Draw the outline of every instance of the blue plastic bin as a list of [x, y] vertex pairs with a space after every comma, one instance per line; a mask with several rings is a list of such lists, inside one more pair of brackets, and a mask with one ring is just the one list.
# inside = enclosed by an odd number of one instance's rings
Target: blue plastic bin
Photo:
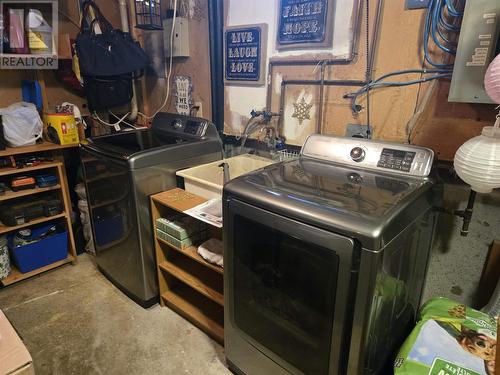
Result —
[[[68, 254], [68, 235], [66, 231], [53, 235], [35, 243], [24, 245], [25, 246], [14, 247], [12, 243], [13, 235], [9, 236], [9, 246], [12, 258], [16, 266], [20, 272], [24, 273], [32, 271], [36, 269], [67, 258]], [[32, 237], [36, 237], [47, 231], [53, 224], [30, 228], [32, 231]]]

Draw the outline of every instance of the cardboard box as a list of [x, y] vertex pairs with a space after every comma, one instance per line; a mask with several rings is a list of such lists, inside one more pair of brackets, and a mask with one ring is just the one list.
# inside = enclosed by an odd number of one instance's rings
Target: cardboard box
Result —
[[0, 375], [34, 375], [35, 373], [32, 358], [22, 341], [2, 311], [0, 309]]

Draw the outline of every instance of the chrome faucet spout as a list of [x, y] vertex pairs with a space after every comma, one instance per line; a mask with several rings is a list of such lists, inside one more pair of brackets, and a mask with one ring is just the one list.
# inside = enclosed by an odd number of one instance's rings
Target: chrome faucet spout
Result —
[[241, 139], [240, 154], [243, 153], [248, 137], [258, 131], [260, 136], [264, 131], [266, 132], [264, 140], [267, 146], [271, 150], [275, 145], [277, 134], [278, 136], [275, 126], [268, 124], [272, 116], [279, 116], [279, 114], [270, 112], [265, 115], [259, 112], [260, 113], [255, 112], [255, 113], [245, 127]]

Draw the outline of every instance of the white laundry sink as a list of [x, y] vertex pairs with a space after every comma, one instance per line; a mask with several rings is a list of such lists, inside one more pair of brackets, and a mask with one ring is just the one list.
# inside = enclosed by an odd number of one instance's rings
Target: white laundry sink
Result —
[[223, 168], [218, 166], [225, 162], [229, 165], [229, 171], [230, 179], [232, 179], [274, 163], [276, 161], [258, 156], [248, 154], [244, 154], [210, 163], [179, 171], [175, 174], [184, 178], [185, 190], [192, 193], [207, 199], [220, 198], [222, 195], [224, 180], [224, 175]]

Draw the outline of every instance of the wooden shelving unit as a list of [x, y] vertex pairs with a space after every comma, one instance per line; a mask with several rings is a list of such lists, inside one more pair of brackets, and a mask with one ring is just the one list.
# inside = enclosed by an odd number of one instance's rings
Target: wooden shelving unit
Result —
[[0, 235], [4, 235], [16, 231], [20, 229], [47, 222], [56, 221], [64, 225], [68, 233], [68, 254], [66, 258], [48, 265], [23, 274], [12, 264], [11, 274], [0, 281], [0, 286], [7, 286], [17, 282], [66, 264], [76, 262], [76, 251], [72, 229], [71, 216], [71, 205], [63, 158], [61, 153], [64, 149], [78, 146], [72, 145], [61, 146], [46, 142], [31, 146], [12, 148], [0, 151], [0, 157], [5, 157], [26, 154], [30, 154], [42, 152], [46, 153], [49, 152], [54, 158], [54, 162], [45, 162], [31, 167], [17, 168], [0, 168], [0, 177], [20, 174], [33, 175], [33, 172], [49, 169], [53, 170], [58, 178], [58, 184], [53, 186], [16, 191], [7, 191], [4, 195], [0, 195], [0, 206], [10, 200], [20, 198], [51, 192], [58, 194], [63, 203], [64, 210], [62, 213], [48, 217], [41, 217], [19, 225], [13, 226], [6, 226], [0, 223]]
[[224, 341], [223, 314], [221, 314], [219, 307], [207, 304], [205, 300], [195, 291], [187, 286], [180, 284], [177, 288], [165, 291], [161, 296], [164, 303], [178, 313], [191, 321], [201, 329], [208, 333], [218, 341], [222, 343]]
[[177, 251], [194, 260], [195, 261], [200, 263], [206, 267], [210, 268], [214, 271], [220, 273], [222, 276], [223, 272], [223, 268], [216, 265], [211, 264], [205, 261], [197, 252], [197, 246], [192, 246], [187, 248], [181, 249], [178, 248], [160, 238], [156, 238], [160, 243], [171, 248], [172, 249]]
[[3, 234], [18, 230], [24, 228], [39, 224], [66, 217], [66, 213], [62, 213], [60, 214], [48, 217], [44, 217], [38, 218], [22, 224], [14, 226], [8, 226], [0, 225], [0, 234]]
[[10, 275], [6, 278], [1, 280], [2, 284], [5, 286], [9, 285], [36, 275], [74, 261], [76, 259], [72, 256], [68, 254], [68, 258], [65, 259], [26, 273], [21, 273], [17, 268], [13, 266]]
[[25, 196], [32, 195], [49, 191], [61, 189], [61, 185], [58, 184], [53, 186], [39, 188], [41, 187], [36, 187], [33, 189], [21, 190], [16, 192], [14, 191], [7, 191], [4, 195], [0, 195], [0, 202]]
[[[162, 306], [167, 306], [186, 318], [220, 342], [224, 341], [224, 331], [223, 324], [224, 316], [223, 307], [224, 303], [223, 290], [223, 268], [206, 262], [198, 253], [196, 246], [180, 249], [155, 236], [155, 247], [159, 285]], [[181, 189], [174, 189], [151, 196], [153, 226], [156, 234], [156, 219], [162, 217], [167, 218], [175, 216], [206, 201], [202, 198]], [[221, 239], [222, 233], [220, 228], [209, 227], [210, 236]]]
[[4, 168], [0, 169], [0, 176], [4, 176], [8, 175], [29, 173], [35, 171], [51, 168], [57, 167], [61, 165], [61, 163], [57, 162], [45, 162], [38, 165], [30, 167], [18, 168]]
[[196, 267], [195, 265], [189, 264], [190, 261], [186, 262], [178, 258], [176, 262], [165, 261], [159, 265], [160, 269], [168, 273], [174, 277], [223, 307], [224, 303], [223, 294], [218, 291], [223, 288], [222, 281], [218, 274], [214, 274], [212, 270], [205, 269], [201, 266]]
[[78, 145], [72, 144], [62, 145], [58, 145], [47, 141], [43, 141], [43, 142], [28, 146], [20, 147], [8, 147], [4, 150], [0, 150], [0, 157], [12, 156], [25, 154], [29, 153], [50, 152], [55, 152], [70, 148], [78, 147]]

